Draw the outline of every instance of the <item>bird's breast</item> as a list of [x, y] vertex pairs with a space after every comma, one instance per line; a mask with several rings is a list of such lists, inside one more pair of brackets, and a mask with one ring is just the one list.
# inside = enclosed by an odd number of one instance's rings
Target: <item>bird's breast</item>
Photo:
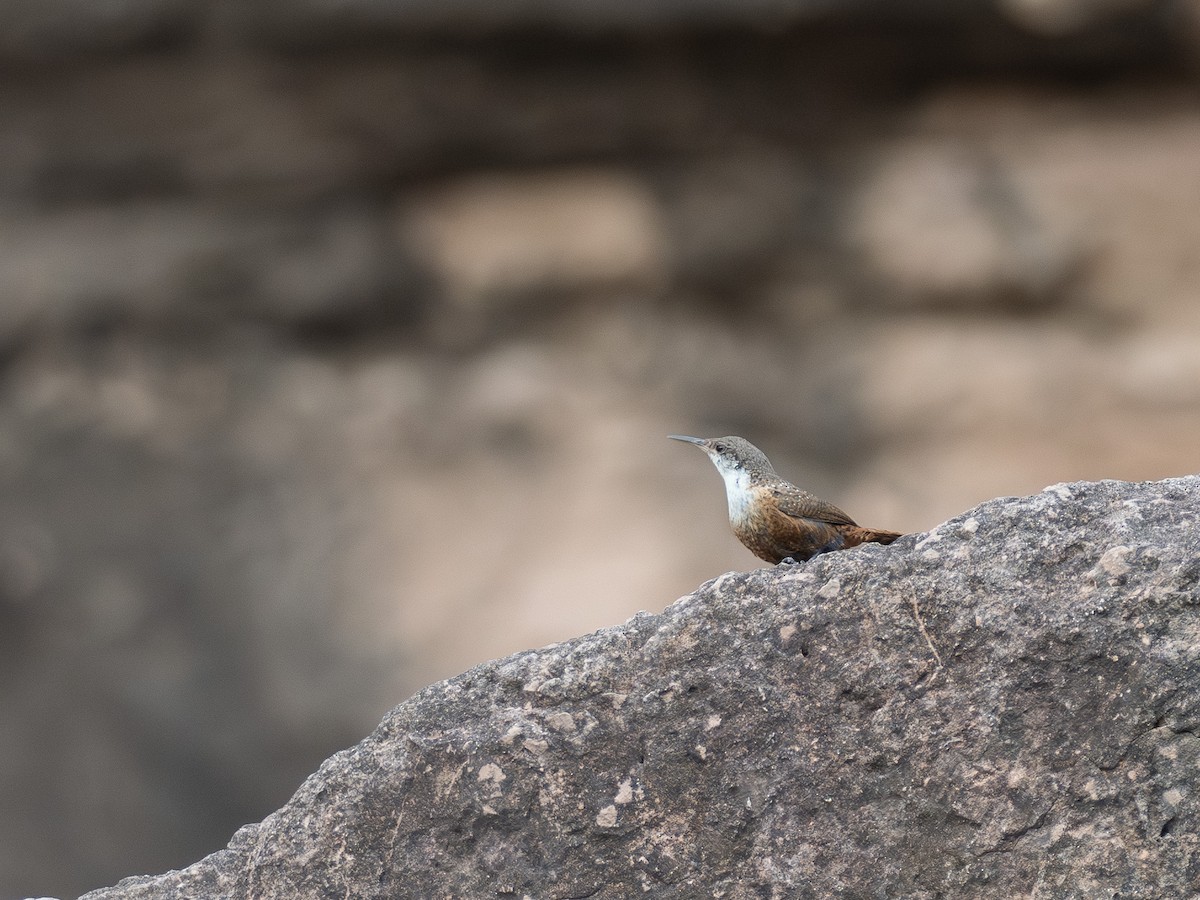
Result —
[[744, 502], [739, 501], [738, 514], [734, 516], [734, 507], [731, 501], [731, 527], [738, 539], [758, 557], [776, 564], [783, 558], [792, 557], [798, 560], [807, 560], [816, 554], [841, 548], [844, 543], [837, 526], [823, 521], [787, 515], [778, 508], [777, 501], [770, 489], [750, 489], [744, 492]]

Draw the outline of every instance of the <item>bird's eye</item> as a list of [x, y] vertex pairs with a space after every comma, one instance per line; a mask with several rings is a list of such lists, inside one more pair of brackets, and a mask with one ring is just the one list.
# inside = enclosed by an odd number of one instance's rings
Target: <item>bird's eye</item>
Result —
[[725, 453], [727, 449], [726, 445], [720, 442], [719, 442], [714, 445], [714, 449], [719, 453]]

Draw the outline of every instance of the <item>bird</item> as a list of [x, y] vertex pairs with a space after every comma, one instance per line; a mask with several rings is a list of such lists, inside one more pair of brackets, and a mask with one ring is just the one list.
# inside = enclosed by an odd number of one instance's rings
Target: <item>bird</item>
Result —
[[724, 480], [727, 495], [730, 526], [735, 536], [757, 557], [772, 564], [801, 562], [823, 553], [846, 549], [868, 542], [889, 544], [903, 533], [861, 527], [842, 510], [781, 478], [762, 451], [742, 437], [730, 436], [708, 439], [682, 435], [668, 435], [670, 439], [694, 444], [707, 454]]

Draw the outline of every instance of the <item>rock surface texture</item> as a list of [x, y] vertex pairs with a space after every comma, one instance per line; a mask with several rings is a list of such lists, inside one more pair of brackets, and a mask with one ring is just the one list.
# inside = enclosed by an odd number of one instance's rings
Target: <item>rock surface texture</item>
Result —
[[945, 897], [1186, 897], [1200, 884], [1200, 477], [1139, 484], [1108, 482], [1058, 485], [1030, 498], [993, 500], [922, 535], [819, 557], [807, 564], [718, 577], [658, 615], [641, 614], [619, 627], [490, 663], [428, 688], [394, 710], [370, 737], [328, 760], [279, 812], [236, 833], [229, 847], [180, 872], [138, 878], [86, 895], [89, 900], [160, 898], [472, 897], [590, 898]]

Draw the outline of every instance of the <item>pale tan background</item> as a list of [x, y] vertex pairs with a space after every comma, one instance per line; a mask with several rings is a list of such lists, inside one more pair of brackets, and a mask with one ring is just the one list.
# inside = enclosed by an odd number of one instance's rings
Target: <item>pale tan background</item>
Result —
[[289, 2], [9, 0], [0, 6], [0, 897], [75, 893], [131, 874], [179, 866], [222, 846], [238, 825], [269, 814], [325, 756], [365, 735], [385, 710], [424, 685], [497, 655], [573, 636], [663, 606], [720, 572], [759, 564], [728, 535], [720, 480], [702, 455], [664, 435], [741, 433], [764, 447], [783, 473], [877, 527], [922, 531], [982, 500], [1075, 479], [1147, 479], [1200, 470], [1200, 5], [1129, 0], [1016, 0], [970, 3], [540, 2], [510, 10], [492, 0]]

